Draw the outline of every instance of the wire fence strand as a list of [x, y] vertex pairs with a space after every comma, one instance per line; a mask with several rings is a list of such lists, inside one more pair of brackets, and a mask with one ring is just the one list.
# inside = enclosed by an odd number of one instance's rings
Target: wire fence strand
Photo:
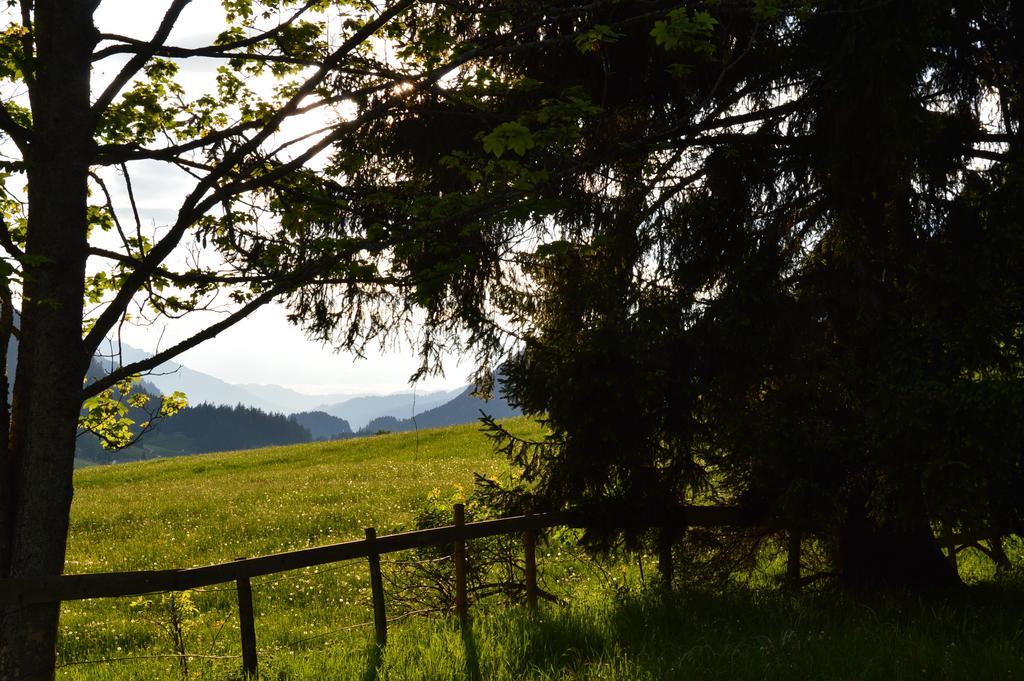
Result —
[[165, 654], [136, 655], [110, 658], [102, 658], [90, 660], [81, 660], [58, 663], [55, 667], [59, 669], [65, 667], [96, 664], [153, 659], [179, 659], [183, 658], [192, 659], [207, 659], [228, 660], [241, 659], [241, 654], [231, 655], [187, 654], [176, 654], [169, 653]]

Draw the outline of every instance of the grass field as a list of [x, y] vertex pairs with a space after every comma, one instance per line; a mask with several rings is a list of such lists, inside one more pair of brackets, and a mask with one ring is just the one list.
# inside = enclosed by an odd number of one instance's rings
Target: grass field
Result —
[[[373, 647], [367, 569], [361, 560], [253, 580], [262, 676], [275, 679], [491, 680], [544, 679], [1024, 679], [1024, 599], [1014, 587], [982, 585], [941, 604], [891, 596], [858, 602], [826, 591], [792, 596], [771, 589], [739, 590], [723, 594], [681, 593], [666, 596], [644, 585], [635, 566], [593, 564], [567, 544], [542, 548], [539, 568], [546, 587], [567, 598], [567, 606], [544, 605], [537, 614], [495, 602], [474, 608], [471, 627], [461, 629], [449, 616], [412, 617], [391, 625], [387, 650], [379, 657]], [[192, 566], [362, 537], [363, 527], [374, 526], [380, 535], [408, 526], [432, 489], [452, 497], [471, 484], [473, 471], [502, 476], [508, 469], [473, 425], [423, 432], [78, 470], [67, 571], [88, 572]], [[60, 679], [181, 679], [184, 672], [175, 653], [174, 634], [183, 635], [190, 657], [189, 679], [239, 678], [237, 618], [232, 586], [191, 591], [183, 598], [112, 599], [64, 604], [59, 650]], [[529, 435], [535, 427], [525, 421], [513, 421], [512, 429]]]

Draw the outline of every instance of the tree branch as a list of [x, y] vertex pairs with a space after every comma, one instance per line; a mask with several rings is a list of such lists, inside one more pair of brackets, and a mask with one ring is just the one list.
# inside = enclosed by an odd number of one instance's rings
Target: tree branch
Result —
[[[97, 163], [101, 165], [113, 165], [135, 160], [153, 160], [173, 162], [179, 161], [182, 154], [202, 149], [219, 143], [246, 132], [259, 129], [268, 124], [264, 121], [254, 120], [240, 123], [229, 127], [214, 131], [207, 135], [184, 143], [156, 149], [152, 149], [132, 144], [112, 144], [99, 146], [97, 152]], [[394, 83], [386, 83], [350, 91], [314, 102], [304, 106], [297, 107], [289, 116], [302, 115], [333, 104], [357, 97], [371, 95], [392, 86]]]
[[31, 144], [31, 131], [23, 127], [13, 118], [5, 105], [0, 104], [0, 129], [8, 135], [18, 148], [22, 154], [23, 158], [27, 158]]
[[991, 151], [975, 149], [969, 149], [966, 153], [967, 156], [974, 158], [996, 162], [1003, 162], [1007, 160], [1007, 155], [1000, 153]]
[[[210, 57], [216, 57], [218, 52], [247, 48], [274, 37], [296, 21], [316, 4], [318, 0], [308, 0], [306, 4], [291, 15], [287, 20], [264, 32], [248, 38], [234, 42], [208, 46], [201, 48], [183, 48], [171, 46], [160, 46], [158, 51], [166, 51], [174, 54], [159, 54], [153, 56], [164, 56], [187, 57], [193, 56]], [[123, 44], [109, 46], [94, 53], [92, 61], [97, 61], [110, 56], [127, 53], [137, 54], [143, 49], [151, 46], [152, 41], [148, 42], [125, 36], [114, 34], [101, 34], [100, 39], [118, 42]]]
[[90, 175], [94, 182], [96, 182], [104, 196], [105, 202], [119, 236], [125, 249], [130, 253], [130, 243], [126, 234], [124, 231], [119, 218], [113, 204], [112, 197], [105, 182], [99, 175], [94, 172], [90, 171]]
[[[351, 51], [370, 38], [393, 18], [414, 4], [416, 0], [400, 0], [350, 36], [263, 126], [254, 136], [218, 161], [215, 168], [203, 178], [181, 204], [177, 219], [165, 236], [155, 245], [122, 284], [121, 288], [96, 321], [83, 342], [87, 358], [91, 357], [109, 330], [123, 315], [135, 295], [180, 242], [188, 228], [208, 211], [226, 200], [244, 193], [268, 187], [303, 165], [347, 134], [370, 121], [386, 115], [407, 99], [407, 93], [393, 95], [375, 105], [359, 117], [341, 123], [329, 134], [286, 163], [281, 164], [263, 175], [230, 181], [217, 188], [217, 183], [235, 173], [235, 166], [251, 154], [278, 129], [280, 123], [300, 109], [300, 102], [314, 91]], [[490, 42], [459, 54], [446, 64], [418, 77], [411, 77], [414, 91], [430, 86], [462, 65], [481, 57], [532, 49], [544, 44], [563, 42], [561, 38], [524, 45], [504, 42], [511, 36], [501, 35]], [[601, 6], [609, 0], [599, 0], [591, 6]]]
[[800, 109], [805, 103], [798, 99], [774, 107], [756, 110], [741, 114], [716, 118], [692, 125], [674, 127], [642, 139], [630, 146], [640, 147], [654, 143], [667, 141], [681, 135], [694, 134], [768, 120], [794, 112]]
[[[299, 66], [318, 66], [320, 62], [312, 59], [276, 54], [266, 54], [247, 52], [234, 52], [210, 47], [202, 48], [185, 48], [168, 46], [153, 50], [149, 57], [185, 58], [198, 57], [227, 60], [242, 59], [248, 61], [289, 64]], [[140, 52], [139, 48], [125, 46], [121, 48], [116, 52], [130, 54], [136, 54]], [[141, 41], [134, 41], [144, 45], [149, 45]]]
[[[235, 165], [253, 152], [278, 129], [281, 123], [296, 111], [305, 97], [313, 93], [342, 59], [403, 11], [414, 4], [416, 0], [400, 0], [350, 36], [297, 90], [285, 105], [275, 113], [253, 137], [220, 160], [216, 168], [204, 177], [182, 203], [176, 222], [165, 236], [150, 251], [133, 273], [127, 277], [121, 288], [90, 330], [83, 342], [86, 362], [99, 346], [106, 334], [121, 317], [135, 294], [144, 284], [146, 280], [169, 255], [178, 244], [186, 231], [205, 211], [219, 203], [222, 197], [216, 191], [211, 201], [202, 202], [202, 197], [232, 170]], [[316, 154], [302, 155], [300, 164], [287, 164], [289, 172]], [[187, 0], [175, 0], [179, 4]], [[316, 153], [325, 148], [325, 144]]]
[[[197, 218], [226, 199], [250, 191], [267, 187], [285, 175], [300, 167], [353, 130], [390, 112], [395, 105], [406, 100], [407, 94], [396, 94], [379, 103], [357, 118], [340, 123], [327, 135], [291, 160], [278, 166], [264, 175], [226, 184], [212, 192], [208, 197], [195, 204], [193, 208], [193, 219]], [[467, 51], [444, 65], [436, 68], [421, 77], [413, 85], [413, 90], [421, 91], [434, 85], [447, 75], [461, 66], [481, 56], [491, 56], [497, 54], [495, 46]], [[515, 45], [507, 49], [517, 51], [521, 46]], [[200, 190], [198, 186], [192, 196]]]
[[165, 362], [190, 349], [215, 337], [228, 328], [245, 318], [255, 310], [288, 290], [289, 285], [281, 284], [262, 293], [223, 319], [190, 337], [150, 357], [121, 367], [85, 387], [82, 393], [82, 401], [100, 393], [128, 377], [154, 369]]
[[[161, 267], [153, 271], [152, 275], [164, 278], [177, 285], [201, 285], [208, 284], [229, 285], [238, 284], [269, 283], [273, 281], [270, 276], [244, 275], [236, 275], [196, 272], [175, 272]], [[129, 255], [94, 246], [89, 246], [89, 255], [104, 258], [134, 269], [142, 265], [142, 261]]]
[[7, 222], [3, 215], [0, 215], [0, 247], [3, 247], [8, 253], [12, 257], [20, 260], [24, 254], [22, 250], [14, 243]]
[[181, 13], [192, 0], [173, 0], [164, 16], [154, 35], [145, 48], [141, 48], [138, 53], [127, 62], [121, 70], [98, 97], [91, 110], [94, 119], [98, 119], [125, 85], [140, 71], [162, 45], [179, 19]]

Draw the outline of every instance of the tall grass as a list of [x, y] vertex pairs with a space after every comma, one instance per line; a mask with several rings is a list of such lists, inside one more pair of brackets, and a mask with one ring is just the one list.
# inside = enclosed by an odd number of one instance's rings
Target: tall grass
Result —
[[[889, 594], [862, 601], [825, 590], [795, 595], [768, 588], [668, 594], [643, 580], [635, 562], [599, 565], [585, 559], [568, 541], [541, 546], [539, 567], [546, 588], [567, 598], [568, 606], [545, 604], [535, 613], [496, 602], [475, 606], [467, 628], [448, 615], [406, 618], [391, 625], [385, 651], [374, 647], [367, 570], [363, 560], [253, 579], [261, 676], [272, 679], [486, 680], [553, 679], [1024, 679], [1023, 591], [1009, 586], [978, 585], [940, 603]], [[75, 572], [180, 567], [358, 538], [367, 525], [383, 534], [409, 525], [426, 496], [435, 488], [455, 499], [471, 484], [473, 471], [501, 475], [507, 470], [474, 426], [426, 432], [88, 469], [77, 472], [68, 570]], [[64, 604], [59, 653], [61, 679], [181, 679], [181, 671], [167, 627], [167, 603], [157, 595], [146, 599], [112, 599]], [[231, 585], [188, 593], [196, 613], [185, 620], [187, 653], [191, 679], [235, 679], [241, 676], [235, 594]], [[525, 436], [537, 433], [521, 419], [510, 424]], [[389, 616], [400, 616], [398, 604], [389, 602]], [[966, 571], [983, 569], [967, 559]]]
[[[567, 607], [544, 605], [536, 614], [519, 607], [489, 608], [474, 613], [468, 628], [460, 627], [455, 618], [412, 619], [392, 628], [386, 649], [379, 655], [372, 643], [372, 632], [354, 630], [306, 649], [280, 647], [262, 651], [263, 677], [277, 679], [375, 679], [399, 681], [562, 679], [633, 681], [644, 680], [782, 680], [1024, 679], [1020, 618], [1021, 598], [1009, 603], [981, 594], [940, 604], [891, 595], [863, 601], [819, 593], [800, 596], [744, 591], [710, 594], [696, 592], [665, 594], [649, 590], [608, 597], [577, 600]], [[171, 664], [149, 663], [65, 670], [65, 677], [100, 679], [176, 678]], [[220, 662], [197, 660], [194, 664], [196, 678], [235, 678], [237, 670]]]

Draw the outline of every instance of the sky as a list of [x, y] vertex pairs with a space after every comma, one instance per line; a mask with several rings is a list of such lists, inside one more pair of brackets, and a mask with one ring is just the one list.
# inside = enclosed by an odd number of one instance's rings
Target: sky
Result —
[[[360, 359], [308, 340], [302, 331], [287, 321], [284, 306], [273, 304], [262, 309], [219, 336], [179, 356], [175, 361], [233, 383], [277, 384], [308, 394], [345, 393], [388, 393], [409, 389], [409, 378], [419, 364], [411, 347], [369, 348], [366, 358]], [[131, 177], [144, 224], [157, 231], [172, 219], [178, 204], [190, 185], [188, 178], [160, 164], [134, 164]], [[170, 0], [103, 0], [94, 16], [99, 30], [148, 40]], [[184, 12], [167, 43], [189, 47], [208, 44], [223, 27], [220, 0], [195, 0]], [[216, 320], [213, 312], [169, 323], [134, 327], [127, 324], [122, 330], [122, 341], [150, 353], [167, 347]], [[445, 376], [421, 379], [418, 390], [450, 389], [466, 384], [472, 362], [449, 356], [444, 363]], [[217, 64], [210, 60], [187, 60], [179, 80], [187, 89], [202, 88], [212, 82]], [[94, 77], [95, 88], [101, 88], [120, 64], [111, 59], [100, 63]], [[109, 180], [116, 207], [127, 208], [127, 197], [115, 186], [120, 184]]]

